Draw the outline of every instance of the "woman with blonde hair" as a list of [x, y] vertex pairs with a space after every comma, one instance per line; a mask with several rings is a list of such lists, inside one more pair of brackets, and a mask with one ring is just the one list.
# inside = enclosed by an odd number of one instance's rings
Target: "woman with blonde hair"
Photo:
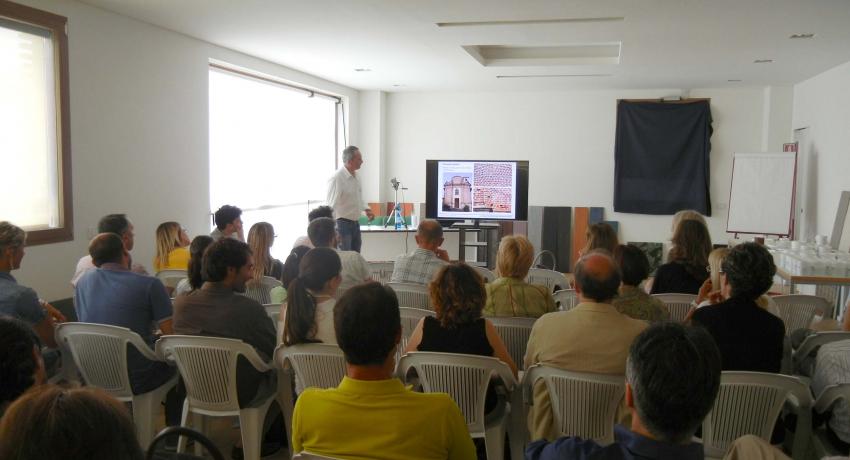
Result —
[[274, 245], [275, 235], [273, 226], [267, 222], [258, 222], [250, 228], [248, 236], [248, 244], [253, 254], [254, 260], [254, 274], [251, 284], [258, 284], [264, 276], [268, 276], [280, 281], [283, 273], [283, 263], [277, 259], [273, 258], [270, 253], [270, 248]]
[[483, 311], [486, 316], [538, 317], [546, 313], [555, 311], [556, 307], [551, 293], [545, 286], [526, 283], [524, 280], [530, 270], [534, 256], [534, 248], [530, 241], [524, 236], [513, 235], [502, 238], [498, 250], [496, 268], [500, 277], [492, 282], [486, 284], [487, 300]]
[[157, 272], [164, 270], [187, 270], [190, 256], [188, 248], [190, 240], [186, 232], [178, 222], [170, 221], [159, 225], [156, 230], [156, 247], [157, 253], [153, 262], [154, 271]]
[[607, 251], [609, 255], [613, 254], [619, 244], [618, 237], [612, 226], [604, 222], [600, 222], [589, 226], [586, 233], [586, 243], [584, 249], [580, 252], [585, 255], [591, 251], [601, 249]]

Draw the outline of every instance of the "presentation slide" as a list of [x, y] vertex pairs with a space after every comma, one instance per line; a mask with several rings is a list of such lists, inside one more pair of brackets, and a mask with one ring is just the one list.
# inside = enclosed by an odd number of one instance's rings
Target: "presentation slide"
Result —
[[438, 161], [435, 187], [437, 194], [437, 217], [445, 219], [515, 219], [517, 214], [517, 163], [513, 161]]

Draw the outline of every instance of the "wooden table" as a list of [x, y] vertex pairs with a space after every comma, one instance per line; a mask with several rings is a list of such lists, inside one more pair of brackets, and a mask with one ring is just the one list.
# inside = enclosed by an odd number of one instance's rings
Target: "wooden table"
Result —
[[776, 273], [783, 281], [789, 285], [789, 293], [793, 295], [796, 284], [801, 284], [825, 286], [837, 286], [841, 288], [837, 295], [836, 294], [834, 309], [832, 317], [837, 319], [837, 314], [842, 310], [844, 294], [846, 290], [846, 286], [850, 286], [850, 277], [844, 277], [824, 275], [795, 275], [777, 266]]

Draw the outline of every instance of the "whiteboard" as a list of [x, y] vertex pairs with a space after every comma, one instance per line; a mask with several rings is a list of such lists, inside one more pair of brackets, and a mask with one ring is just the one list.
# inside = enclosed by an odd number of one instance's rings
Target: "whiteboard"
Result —
[[792, 216], [794, 200], [796, 167], [796, 153], [738, 153], [734, 155], [727, 225], [727, 233], [750, 233], [772, 235], [790, 235], [792, 230]]

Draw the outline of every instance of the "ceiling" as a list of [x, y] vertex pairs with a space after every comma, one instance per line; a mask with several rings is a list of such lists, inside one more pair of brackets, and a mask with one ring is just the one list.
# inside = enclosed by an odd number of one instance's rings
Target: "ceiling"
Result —
[[[82, 0], [86, 3], [355, 88], [391, 91], [461, 91], [490, 90], [694, 88], [794, 84], [850, 60], [850, 0], [838, 0], [394, 0]], [[789, 39], [792, 34], [815, 33], [812, 39]], [[551, 53], [579, 53], [552, 59]], [[591, 53], [603, 50], [606, 57], [596, 59]], [[771, 63], [753, 63], [760, 59], [770, 59]]]

